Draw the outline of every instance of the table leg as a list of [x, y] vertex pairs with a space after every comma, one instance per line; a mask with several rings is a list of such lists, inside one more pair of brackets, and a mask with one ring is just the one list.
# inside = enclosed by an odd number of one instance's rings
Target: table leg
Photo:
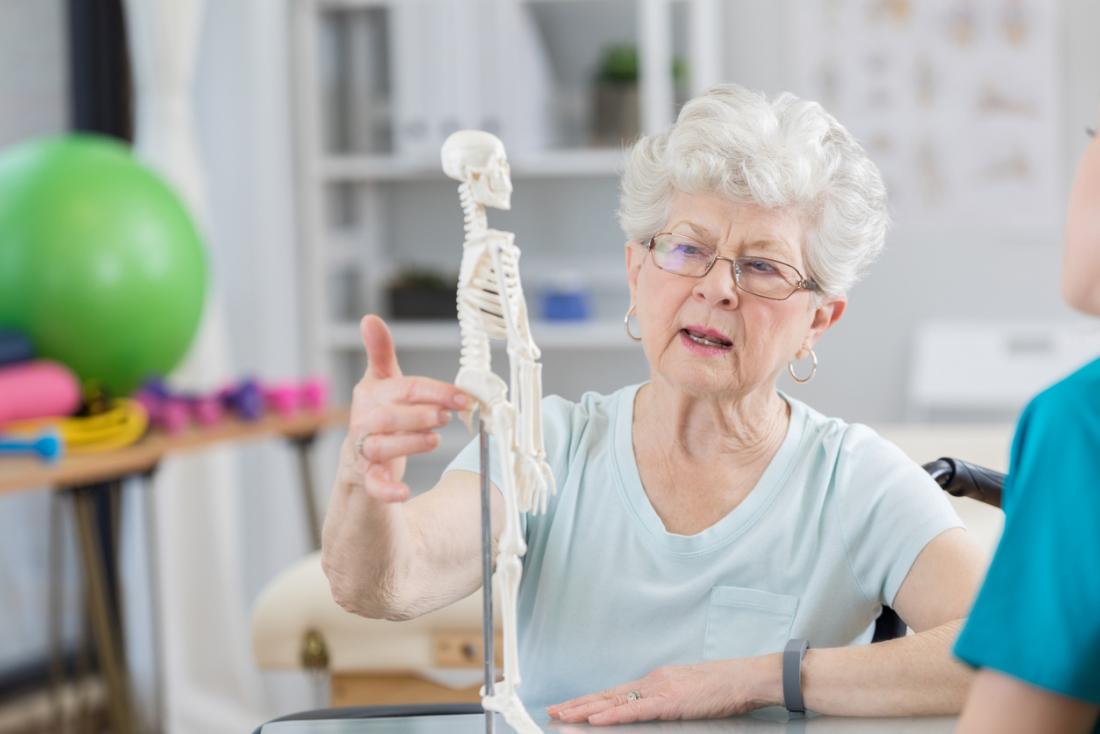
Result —
[[119, 647], [123, 655], [122, 661], [125, 669], [126, 657], [125, 629], [127, 629], [125, 604], [122, 594], [121, 576], [122, 572], [121, 554], [122, 550], [121, 533], [122, 495], [123, 482], [121, 478], [108, 482], [105, 486], [105, 491], [99, 492], [100, 532], [100, 548], [103, 552], [107, 594], [113, 603], [111, 618], [115, 628]]
[[98, 658], [108, 691], [109, 713], [114, 734], [135, 734], [129, 690], [120, 634], [111, 613], [112, 601], [102, 549], [97, 542], [97, 528], [95, 506], [95, 488], [82, 487], [75, 489], [73, 494], [84, 575], [89, 588], [89, 609]]
[[59, 495], [51, 493], [49, 503], [48, 552], [49, 556], [47, 608], [48, 612], [50, 658], [51, 664], [50, 683], [53, 726], [55, 731], [60, 732], [67, 730], [64, 711], [63, 690], [65, 679], [64, 671], [62, 631], [62, 611], [64, 607], [62, 588], [64, 580], [64, 566], [61, 523], [62, 519], [62, 501]]
[[315, 441], [316, 434], [312, 433], [304, 436], [292, 438], [295, 445], [300, 477], [300, 486], [305, 514], [308, 524], [307, 533], [314, 550], [320, 550], [321, 546], [320, 528], [321, 530], [320, 516], [315, 495], [311, 459], [311, 449]]
[[148, 572], [149, 596], [153, 650], [153, 669], [154, 679], [152, 719], [154, 732], [160, 732], [164, 713], [163, 678], [163, 637], [161, 625], [161, 600], [159, 582], [159, 552], [153, 480], [155, 473], [155, 468], [142, 476], [142, 485], [144, 489], [143, 503], [144, 509], [146, 555]]

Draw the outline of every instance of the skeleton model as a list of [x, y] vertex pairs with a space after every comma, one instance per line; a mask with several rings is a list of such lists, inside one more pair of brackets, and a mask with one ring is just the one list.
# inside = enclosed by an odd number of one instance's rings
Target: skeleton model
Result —
[[[460, 369], [454, 383], [476, 399], [481, 431], [495, 439], [507, 517], [499, 542], [496, 563], [501, 602], [503, 680], [493, 685], [490, 656], [487, 663], [487, 680], [482, 702], [486, 712], [499, 711], [509, 725], [522, 734], [541, 731], [528, 715], [516, 691], [520, 683], [516, 628], [516, 603], [526, 545], [520, 531], [520, 512], [543, 513], [555, 483], [546, 460], [541, 430], [540, 404], [542, 395], [540, 353], [531, 336], [518, 267], [519, 252], [512, 233], [488, 229], [485, 206], [509, 210], [512, 186], [503, 143], [490, 133], [468, 130], [454, 133], [443, 143], [442, 158], [444, 173], [460, 182], [459, 193], [465, 221], [465, 238], [457, 295], [461, 340]], [[490, 339], [506, 340], [510, 369], [510, 387], [491, 370]], [[491, 584], [486, 577], [486, 625], [491, 626]], [[483, 528], [483, 554], [492, 553]], [[483, 477], [489, 468], [482, 465]], [[483, 524], [488, 512], [483, 508]]]

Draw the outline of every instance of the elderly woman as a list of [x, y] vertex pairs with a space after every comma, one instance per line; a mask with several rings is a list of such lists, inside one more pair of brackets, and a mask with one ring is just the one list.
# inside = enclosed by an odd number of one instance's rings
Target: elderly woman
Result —
[[[774, 704], [800, 709], [798, 686], [784, 697], [782, 652], [791, 640], [808, 639], [811, 649], [793, 663], [804, 707], [826, 714], [905, 715], [957, 712], [971, 676], [949, 651], [983, 573], [981, 556], [937, 486], [897, 448], [866, 427], [824, 416], [775, 386], [784, 369], [803, 382], [816, 372], [815, 343], [846, 311], [845, 293], [881, 248], [888, 222], [886, 195], [879, 173], [852, 136], [818, 105], [784, 94], [773, 101], [730, 84], [690, 101], [670, 131], [639, 140], [630, 153], [622, 183], [621, 221], [627, 235], [628, 330], [641, 344], [650, 367], [650, 381], [605, 395], [586, 393], [577, 404], [551, 396], [543, 402], [544, 443], [559, 488], [546, 514], [525, 519], [527, 550], [519, 599], [519, 636], [525, 701], [564, 721], [603, 724], [652, 719], [723, 717]], [[458, 600], [480, 587], [478, 447], [472, 444], [451, 463], [435, 488], [412, 499], [402, 479], [406, 455], [432, 450], [449, 411], [466, 408], [466, 397], [447, 383], [401, 375], [385, 324], [371, 315], [361, 325], [370, 368], [355, 390], [350, 429], [325, 527], [323, 561], [335, 598], [344, 608], [372, 618], [408, 619]], [[869, 645], [882, 606], [891, 605], [917, 634]], [[494, 536], [503, 525], [503, 502], [493, 504]]]

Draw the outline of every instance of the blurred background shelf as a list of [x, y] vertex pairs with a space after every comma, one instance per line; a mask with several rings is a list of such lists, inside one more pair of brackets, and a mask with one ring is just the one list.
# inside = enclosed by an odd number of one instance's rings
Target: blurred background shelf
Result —
[[[638, 349], [635, 343], [625, 338], [622, 322], [609, 321], [591, 322], [556, 322], [536, 321], [531, 324], [532, 333], [537, 344], [543, 349]], [[459, 329], [457, 321], [411, 321], [395, 320], [388, 322], [395, 342], [403, 350], [455, 350], [456, 354], [459, 346]], [[332, 348], [362, 351], [362, 346], [357, 323], [331, 324], [328, 333], [328, 342]], [[457, 359], [454, 363], [457, 370]]]
[[[394, 155], [342, 155], [334, 154], [326, 157], [321, 163], [320, 174], [323, 181], [332, 183], [437, 180], [441, 175], [439, 157], [405, 157]], [[558, 177], [617, 176], [622, 172], [625, 152], [621, 149], [578, 148], [573, 150], [560, 150], [514, 156], [510, 160], [513, 179]]]
[[[421, 321], [402, 309], [435, 302], [449, 309], [460, 261], [463, 226], [456, 185], [442, 173], [438, 153], [446, 136], [459, 128], [480, 128], [497, 134], [507, 147], [515, 188], [510, 211], [490, 211], [489, 226], [514, 233], [522, 254], [521, 272], [535, 339], [543, 352], [545, 392], [575, 396], [585, 389], [609, 389], [646, 377], [644, 359], [623, 360], [624, 349], [638, 348], [623, 332], [621, 320], [629, 302], [622, 251], [625, 238], [617, 225], [618, 187], [627, 148], [638, 135], [667, 128], [685, 99], [720, 81], [722, 5], [714, 0], [542, 0], [514, 2], [440, 0], [428, 4], [375, 0], [294, 0], [291, 31], [296, 42], [292, 61], [303, 299], [304, 350], [313, 371], [330, 375], [337, 399], [346, 397], [365, 365], [357, 324], [363, 313], [378, 313], [390, 323], [404, 372], [452, 379], [460, 340], [456, 321]], [[563, 297], [587, 315], [582, 321], [551, 321]], [[396, 299], [393, 290], [412, 281], [427, 288]]]

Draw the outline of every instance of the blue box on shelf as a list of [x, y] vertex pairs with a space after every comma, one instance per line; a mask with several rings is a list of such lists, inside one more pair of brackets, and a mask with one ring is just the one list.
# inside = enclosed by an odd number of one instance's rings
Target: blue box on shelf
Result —
[[588, 292], [584, 290], [547, 290], [541, 294], [541, 318], [547, 321], [581, 321], [588, 320], [591, 315], [591, 304]]

